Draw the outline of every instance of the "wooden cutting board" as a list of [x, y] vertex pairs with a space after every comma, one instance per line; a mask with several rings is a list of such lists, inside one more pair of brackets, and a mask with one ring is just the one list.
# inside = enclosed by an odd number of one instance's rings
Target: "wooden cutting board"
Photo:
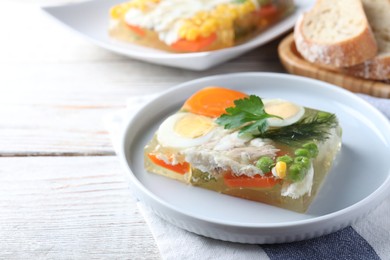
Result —
[[282, 64], [289, 73], [314, 78], [331, 83], [357, 93], [362, 93], [377, 97], [390, 98], [390, 85], [383, 82], [359, 78], [319, 67], [303, 59], [298, 52], [294, 43], [293, 34], [290, 34], [279, 44], [278, 51]]

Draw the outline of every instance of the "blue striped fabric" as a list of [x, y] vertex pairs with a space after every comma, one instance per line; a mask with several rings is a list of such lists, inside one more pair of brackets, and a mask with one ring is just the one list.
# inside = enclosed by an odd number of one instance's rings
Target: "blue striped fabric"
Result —
[[266, 253], [271, 260], [293, 260], [314, 259], [318, 260], [322, 259], [337, 260], [375, 260], [380, 259], [370, 244], [351, 227], [347, 227], [347, 228], [331, 234], [316, 238], [304, 241], [283, 244], [265, 245], [261, 245], [261, 247]]

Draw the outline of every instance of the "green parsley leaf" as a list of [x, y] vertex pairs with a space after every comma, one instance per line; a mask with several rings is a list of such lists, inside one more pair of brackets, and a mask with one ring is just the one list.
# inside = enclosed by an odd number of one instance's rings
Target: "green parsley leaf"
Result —
[[268, 130], [268, 126], [267, 119], [273, 117], [280, 118], [280, 117], [266, 113], [264, 109], [264, 105], [260, 97], [251, 94], [248, 98], [239, 99], [234, 101], [235, 106], [226, 109], [226, 114], [221, 115], [216, 121], [218, 125], [224, 126], [225, 129], [240, 129], [239, 134], [249, 134], [253, 135], [257, 134], [261, 134]]

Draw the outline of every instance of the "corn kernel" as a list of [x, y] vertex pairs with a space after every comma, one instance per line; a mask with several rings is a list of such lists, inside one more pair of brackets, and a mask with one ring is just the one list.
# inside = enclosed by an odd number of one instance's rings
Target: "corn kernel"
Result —
[[199, 11], [196, 15], [198, 18], [204, 20], [208, 18], [209, 14], [207, 12], [203, 11]]
[[215, 10], [216, 14], [222, 15], [230, 10], [229, 9], [229, 8], [227, 4], [220, 4], [222, 5], [218, 5]]
[[201, 35], [204, 37], [206, 37], [210, 35], [216, 31], [217, 27], [216, 23], [214, 22], [206, 21], [202, 26], [200, 29]]
[[230, 8], [228, 12], [229, 13], [224, 14], [226, 15], [230, 18], [228, 19], [233, 19], [231, 20], [237, 19], [238, 15], [238, 12], [236, 8]]
[[256, 9], [252, 2], [246, 2], [249, 4], [244, 4], [239, 6], [237, 9], [239, 15], [242, 16], [246, 15], [252, 12]]
[[186, 38], [187, 32], [187, 27], [181, 27], [178, 32], [179, 37], [182, 38]]
[[221, 17], [218, 21], [218, 27], [222, 29], [229, 29], [233, 27], [233, 22], [232, 20], [225, 17]]
[[198, 26], [199, 26], [203, 24], [203, 20], [197, 17], [193, 19], [193, 23]]
[[131, 7], [132, 9], [132, 2], [127, 2], [129, 3], [125, 3], [114, 6], [110, 9], [110, 16], [114, 19], [120, 19]]
[[186, 35], [186, 39], [190, 41], [194, 40], [199, 36], [199, 32], [198, 30], [194, 28], [190, 28], [187, 33]]
[[121, 16], [122, 12], [122, 8], [119, 6], [114, 6], [114, 7], [110, 9], [110, 16], [114, 19], [119, 19]]
[[279, 178], [282, 179], [286, 177], [286, 173], [287, 165], [285, 162], [281, 161], [280, 161], [276, 163], [275, 168], [276, 173]]

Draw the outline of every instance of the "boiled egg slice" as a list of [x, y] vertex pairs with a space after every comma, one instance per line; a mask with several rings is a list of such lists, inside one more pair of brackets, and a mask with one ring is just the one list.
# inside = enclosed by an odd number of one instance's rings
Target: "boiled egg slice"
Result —
[[210, 140], [213, 135], [216, 125], [212, 118], [200, 115], [192, 114], [194, 113], [181, 112], [172, 115], [165, 120], [160, 126], [157, 132], [157, 140], [162, 146], [176, 148], [185, 148], [189, 147], [198, 146], [205, 143]]
[[305, 109], [301, 106], [286, 100], [280, 99], [271, 99], [267, 100], [263, 100], [264, 106], [265, 111], [269, 114], [278, 116], [283, 119], [277, 118], [269, 118], [267, 121], [270, 127], [282, 127], [290, 125], [295, 123], [301, 119], [305, 113]]

